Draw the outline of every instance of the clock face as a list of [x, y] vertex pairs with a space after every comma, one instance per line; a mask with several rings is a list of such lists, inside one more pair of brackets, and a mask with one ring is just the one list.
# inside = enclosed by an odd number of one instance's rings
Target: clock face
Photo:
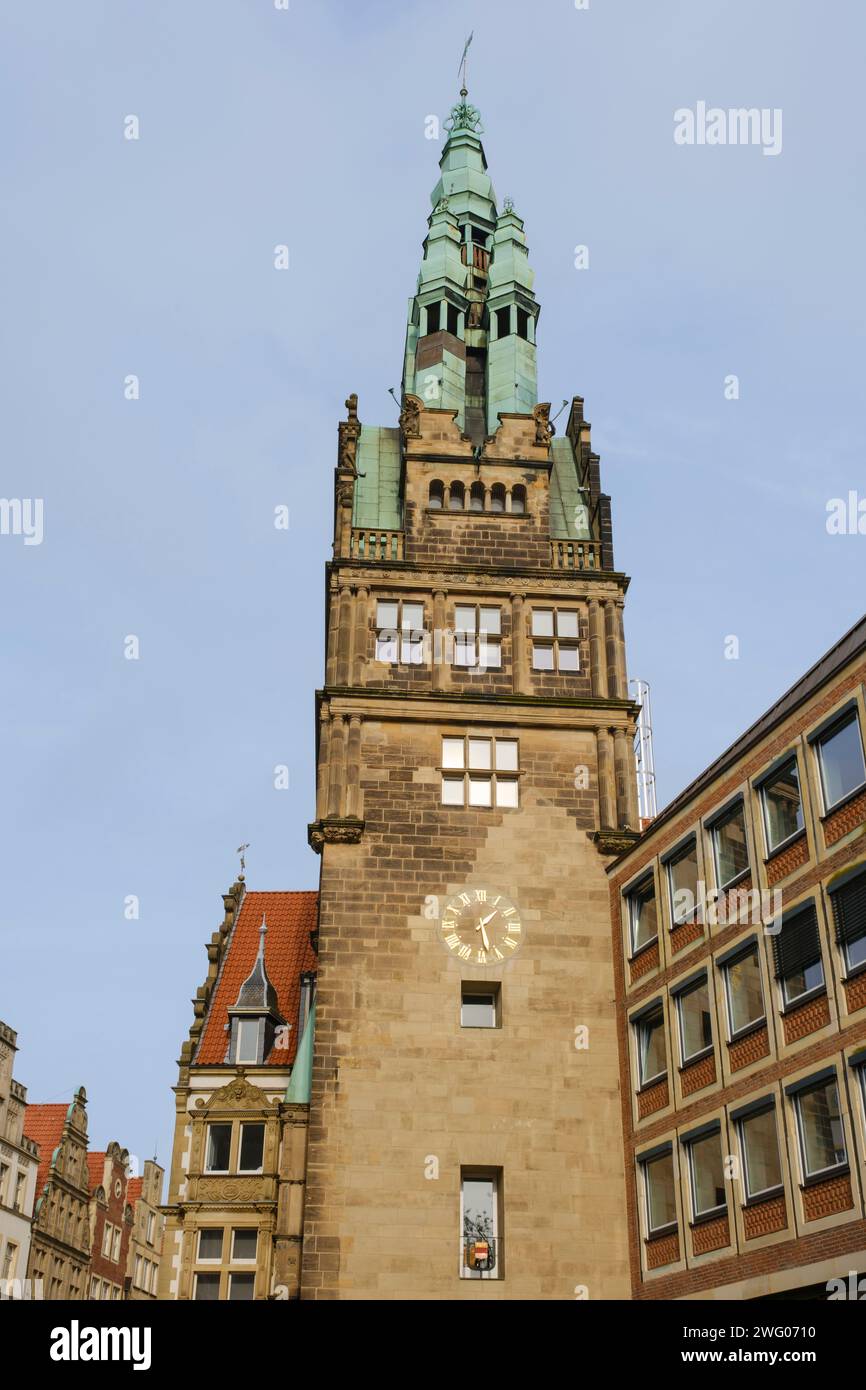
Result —
[[522, 944], [524, 932], [518, 909], [508, 896], [495, 890], [480, 888], [468, 888], [447, 899], [440, 922], [440, 936], [445, 949], [452, 955], [468, 963], [484, 966], [496, 966], [516, 955]]

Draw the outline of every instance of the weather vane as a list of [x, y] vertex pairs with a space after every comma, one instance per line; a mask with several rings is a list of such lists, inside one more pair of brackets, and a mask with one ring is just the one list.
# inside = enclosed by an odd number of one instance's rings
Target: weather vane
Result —
[[249, 843], [243, 843], [236, 851], [240, 856], [240, 871], [242, 877], [245, 872], [245, 851], [250, 847]]
[[466, 41], [458, 68], [459, 72], [462, 68], [462, 76], [461, 95], [465, 97], [468, 92], [466, 81], [466, 67], [468, 50], [473, 39], [474, 31], [472, 31]]

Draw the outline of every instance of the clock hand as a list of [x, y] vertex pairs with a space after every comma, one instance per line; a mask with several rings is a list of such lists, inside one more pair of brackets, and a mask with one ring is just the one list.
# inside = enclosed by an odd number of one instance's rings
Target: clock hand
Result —
[[484, 926], [492, 920], [492, 917], [496, 915], [496, 910], [487, 915], [489, 916], [482, 919], [481, 923], [482, 927]]
[[485, 928], [485, 921], [489, 919], [479, 921], [475, 929], [481, 932], [485, 950], [489, 950], [489, 940]]

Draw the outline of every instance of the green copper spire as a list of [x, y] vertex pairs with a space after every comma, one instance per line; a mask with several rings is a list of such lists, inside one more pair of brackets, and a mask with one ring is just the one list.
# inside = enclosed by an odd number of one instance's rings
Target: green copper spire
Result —
[[465, 85], [444, 126], [448, 133], [440, 161], [440, 176], [431, 195], [433, 205], [416, 292], [409, 305], [402, 393], [418, 396], [428, 407], [455, 411], [461, 428], [479, 445], [497, 429], [499, 412], [530, 413], [537, 400], [535, 326], [539, 311], [533, 292], [523, 225], [508, 201], [500, 214], [481, 139], [481, 114], [469, 101]]
[[309, 1012], [303, 1034], [300, 1040], [285, 1097], [286, 1103], [299, 1103], [308, 1104], [310, 1100], [312, 1072], [316, 1006], [314, 1002]]

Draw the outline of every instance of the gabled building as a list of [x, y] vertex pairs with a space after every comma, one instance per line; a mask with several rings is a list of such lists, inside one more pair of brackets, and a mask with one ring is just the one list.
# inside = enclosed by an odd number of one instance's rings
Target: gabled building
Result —
[[133, 1212], [127, 1193], [129, 1158], [127, 1150], [112, 1141], [105, 1150], [88, 1153], [88, 1167], [90, 1191], [89, 1213], [91, 1254], [88, 1298], [100, 1300], [118, 1300], [123, 1299], [133, 1221]]
[[159, 1287], [162, 1299], [235, 1300], [297, 1297], [299, 1287], [313, 1005], [316, 971], [317, 894], [313, 892], [248, 892], [241, 876], [224, 897], [225, 919], [208, 946], [209, 972], [194, 1001], [195, 1020], [181, 1052], [176, 1098], [176, 1120]]
[[88, 1297], [88, 1270], [90, 1258], [90, 1234], [89, 1211], [90, 1192], [87, 1156], [87, 1133], [86, 1092], [81, 1086], [69, 1104], [28, 1105], [25, 1120], [25, 1134], [35, 1145], [39, 1156], [28, 1274], [30, 1281], [42, 1281], [45, 1299], [79, 1300]]
[[165, 1220], [160, 1208], [165, 1170], [154, 1160], [145, 1160], [142, 1176], [128, 1179], [127, 1198], [133, 1218], [125, 1280], [125, 1297], [134, 1300], [156, 1299]]
[[26, 1088], [13, 1077], [14, 1060], [17, 1052], [17, 1033], [6, 1024], [0, 1021], [0, 1298], [24, 1297], [24, 1282], [28, 1266], [39, 1154], [36, 1144], [24, 1132], [27, 1097]]

